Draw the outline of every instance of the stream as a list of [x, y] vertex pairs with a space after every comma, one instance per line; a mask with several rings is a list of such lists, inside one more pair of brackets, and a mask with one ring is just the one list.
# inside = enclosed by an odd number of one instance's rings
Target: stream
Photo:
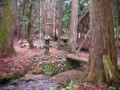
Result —
[[29, 77], [26, 78], [28, 79], [21, 79], [21, 81], [14, 82], [16, 81], [9, 83], [11, 84], [5, 85], [0, 87], [0, 90], [50, 90], [51, 87], [54, 87], [54, 90], [61, 90], [61, 89], [57, 87], [59, 86], [55, 83], [50, 83], [48, 79], [48, 76], [42, 75], [33, 75]]
[[[64, 72], [59, 73], [53, 76], [43, 75], [42, 74], [38, 75], [29, 75], [20, 79], [21, 80], [15, 81], [14, 81], [6, 85], [0, 87], [0, 90], [62, 90], [60, 89], [68, 85], [71, 81], [72, 80], [76, 82], [80, 77], [83, 73], [84, 69], [83, 67], [79, 67], [75, 69], [74, 69]], [[54, 89], [51, 89], [51, 87], [54, 87]]]

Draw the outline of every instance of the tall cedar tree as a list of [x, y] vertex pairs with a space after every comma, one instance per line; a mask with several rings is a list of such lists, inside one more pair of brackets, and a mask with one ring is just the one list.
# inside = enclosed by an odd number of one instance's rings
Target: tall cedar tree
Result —
[[62, 28], [62, 13], [63, 9], [62, 11], [64, 0], [60, 0], [59, 9], [59, 24], [58, 37], [58, 48], [60, 51], [61, 47], [61, 40]]
[[110, 2], [110, 0], [90, 0], [90, 29], [92, 33], [91, 32], [92, 43], [91, 41], [90, 53], [88, 67], [82, 78], [83, 81], [89, 81], [95, 83], [99, 83], [107, 81], [110, 81], [113, 86], [114, 83], [118, 83], [120, 80], [120, 76], [119, 71], [117, 65], [117, 54], [115, 44], [114, 34], [113, 23], [113, 19], [111, 7]]

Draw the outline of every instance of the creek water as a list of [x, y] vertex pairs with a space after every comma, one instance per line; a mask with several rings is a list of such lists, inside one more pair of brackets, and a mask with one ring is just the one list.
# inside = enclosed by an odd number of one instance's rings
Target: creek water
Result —
[[18, 82], [13, 82], [6, 85], [0, 87], [0, 90], [51, 90], [52, 87], [54, 87], [54, 90], [61, 90], [61, 89], [57, 87], [59, 86], [55, 83], [50, 83], [49, 80], [47, 80], [46, 76], [40, 75], [39, 74], [36, 78], [33, 76], [32, 76], [28, 79], [24, 80], [26, 79], [24, 79]]
[[[84, 69], [84, 67], [79, 67], [75, 69], [74, 69], [64, 72], [59, 73], [53, 76], [41, 75], [29, 75], [25, 77], [20, 79], [19, 81], [15, 81], [8, 84], [0, 87], [0, 90], [62, 90], [60, 89], [68, 85], [71, 81], [71, 80], [76, 81], [78, 80], [83, 73]], [[54, 89], [51, 88], [54, 87]]]

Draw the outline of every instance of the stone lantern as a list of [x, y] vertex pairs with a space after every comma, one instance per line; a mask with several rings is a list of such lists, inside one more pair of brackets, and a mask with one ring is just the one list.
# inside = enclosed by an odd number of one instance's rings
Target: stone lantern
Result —
[[50, 46], [49, 44], [50, 40], [51, 40], [53, 39], [49, 36], [45, 36], [44, 38], [45, 42], [44, 47], [44, 53], [45, 55], [49, 54], [49, 50]]
[[66, 35], [61, 36], [61, 41], [62, 39], [61, 47], [62, 45], [64, 50], [65, 50], [67, 46], [68, 38], [69, 37], [65, 34]]

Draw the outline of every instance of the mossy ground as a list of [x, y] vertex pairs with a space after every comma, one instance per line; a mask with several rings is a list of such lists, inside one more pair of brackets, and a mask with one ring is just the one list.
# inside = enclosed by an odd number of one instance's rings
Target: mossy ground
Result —
[[60, 60], [56, 62], [51, 62], [51, 61], [47, 63], [40, 64], [40, 68], [45, 71], [45, 74], [49, 75], [53, 75], [58, 73], [70, 70], [79, 66], [80, 66], [80, 63], [79, 62], [75, 62], [71, 60], [70, 61], [68, 60], [63, 61], [65, 60]]

